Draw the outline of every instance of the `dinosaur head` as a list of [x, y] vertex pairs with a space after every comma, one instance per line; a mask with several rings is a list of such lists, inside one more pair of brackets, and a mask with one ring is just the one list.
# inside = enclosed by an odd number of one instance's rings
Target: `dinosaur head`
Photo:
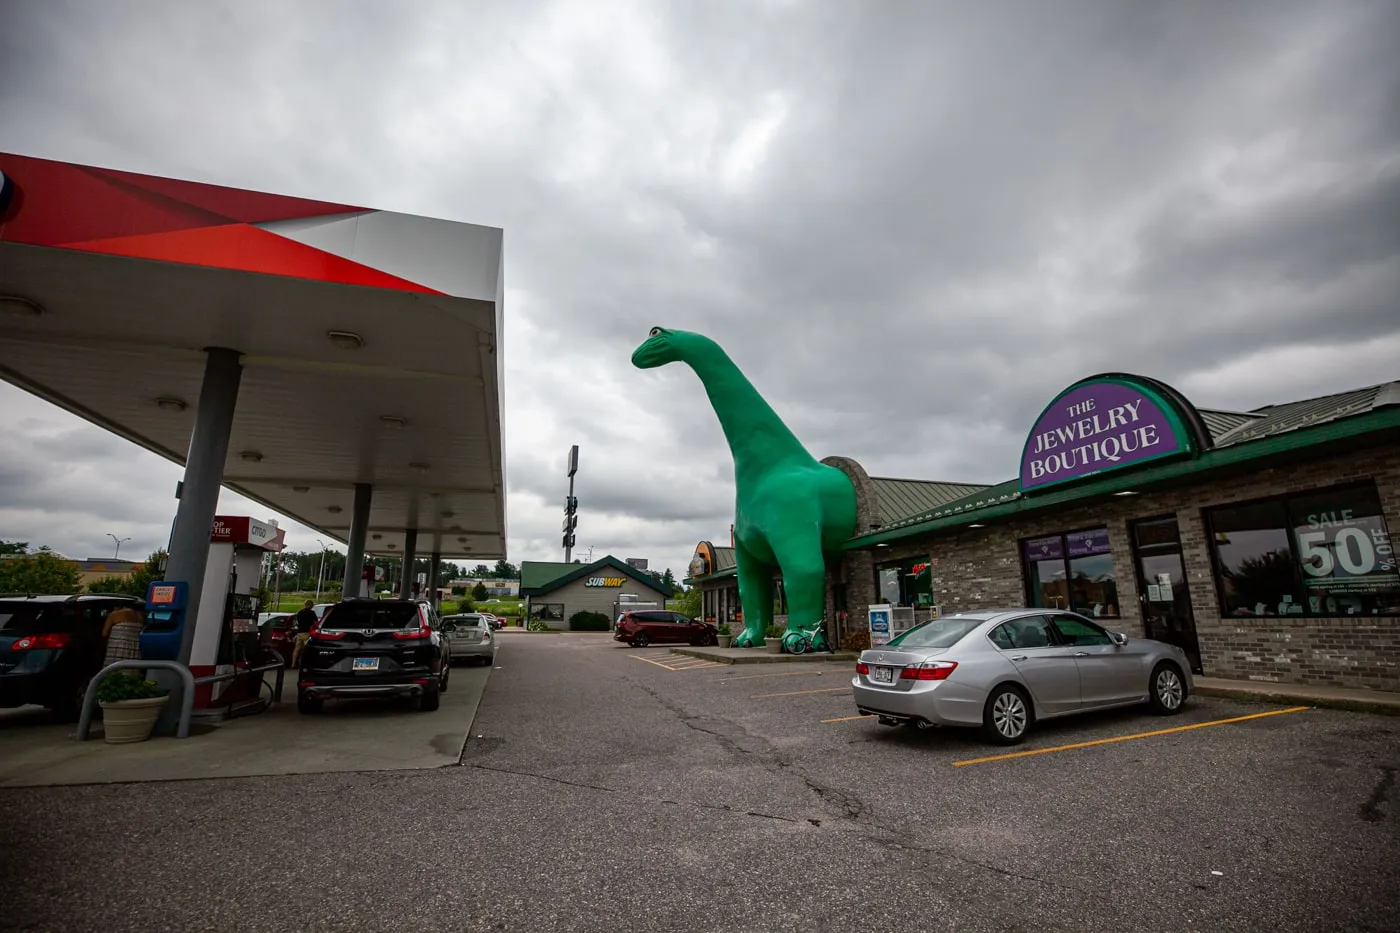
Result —
[[658, 327], [652, 327], [648, 337], [632, 354], [631, 361], [637, 368], [650, 369], [682, 360], [686, 341], [697, 336], [684, 331], [673, 331]]

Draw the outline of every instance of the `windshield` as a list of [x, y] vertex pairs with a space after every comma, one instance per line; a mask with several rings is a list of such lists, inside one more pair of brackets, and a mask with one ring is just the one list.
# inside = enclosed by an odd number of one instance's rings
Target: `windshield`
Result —
[[61, 612], [44, 612], [48, 607], [41, 603], [13, 602], [0, 601], [0, 632], [8, 635], [29, 634], [55, 630], [59, 628], [57, 624], [62, 616]]
[[890, 641], [886, 647], [913, 648], [949, 648], [983, 623], [986, 619], [974, 617], [948, 617], [928, 621], [901, 634]]
[[417, 604], [392, 602], [337, 603], [325, 617], [322, 628], [328, 630], [381, 629], [396, 629], [417, 628], [420, 622]]
[[475, 627], [479, 628], [483, 626], [484, 619], [479, 615], [473, 614], [467, 615], [456, 615], [447, 617], [444, 621], [454, 623], [458, 628]]

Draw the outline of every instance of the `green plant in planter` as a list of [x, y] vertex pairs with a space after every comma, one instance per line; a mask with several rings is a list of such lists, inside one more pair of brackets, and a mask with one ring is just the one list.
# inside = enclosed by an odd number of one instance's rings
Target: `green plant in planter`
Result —
[[781, 638], [787, 630], [782, 627], [775, 624], [770, 624], [766, 630], [765, 634], [766, 638]]
[[727, 622], [719, 624], [717, 631], [717, 634], [723, 636], [732, 634], [729, 624]]
[[120, 672], [114, 672], [103, 679], [98, 685], [96, 697], [99, 702], [109, 703], [128, 700], [157, 698], [168, 695], [168, 690], [153, 680], [148, 680]]

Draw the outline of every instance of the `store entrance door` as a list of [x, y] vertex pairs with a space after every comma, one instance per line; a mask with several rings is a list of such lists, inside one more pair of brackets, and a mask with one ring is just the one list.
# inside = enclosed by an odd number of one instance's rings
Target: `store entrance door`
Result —
[[1195, 673], [1202, 673], [1201, 660], [1182, 554], [1178, 524], [1174, 516], [1134, 522], [1132, 529], [1139, 598], [1146, 637], [1181, 647]]

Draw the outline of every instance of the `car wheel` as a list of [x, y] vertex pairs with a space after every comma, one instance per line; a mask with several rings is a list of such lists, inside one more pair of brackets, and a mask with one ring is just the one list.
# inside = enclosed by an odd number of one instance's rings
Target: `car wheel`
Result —
[[644, 633], [639, 633], [631, 639], [630, 643], [633, 647], [640, 648], [646, 648], [650, 643], [649, 637]]
[[323, 701], [309, 696], [304, 692], [298, 692], [298, 712], [304, 714], [316, 714], [321, 712], [323, 708]]
[[443, 664], [440, 680], [440, 692], [447, 692], [450, 678], [450, 664]]
[[992, 690], [984, 706], [983, 727], [984, 734], [993, 742], [1004, 745], [1018, 744], [1023, 740], [1031, 724], [1031, 711], [1029, 702], [1022, 690], [1014, 685], [1004, 684]]
[[1155, 713], [1162, 715], [1175, 715], [1182, 711], [1187, 694], [1185, 684], [1179, 669], [1169, 662], [1163, 661], [1154, 668], [1150, 681], [1149, 704]]
[[419, 698], [419, 710], [425, 712], [434, 711], [438, 709], [440, 705], [440, 692], [436, 686], [430, 686], [423, 691]]

